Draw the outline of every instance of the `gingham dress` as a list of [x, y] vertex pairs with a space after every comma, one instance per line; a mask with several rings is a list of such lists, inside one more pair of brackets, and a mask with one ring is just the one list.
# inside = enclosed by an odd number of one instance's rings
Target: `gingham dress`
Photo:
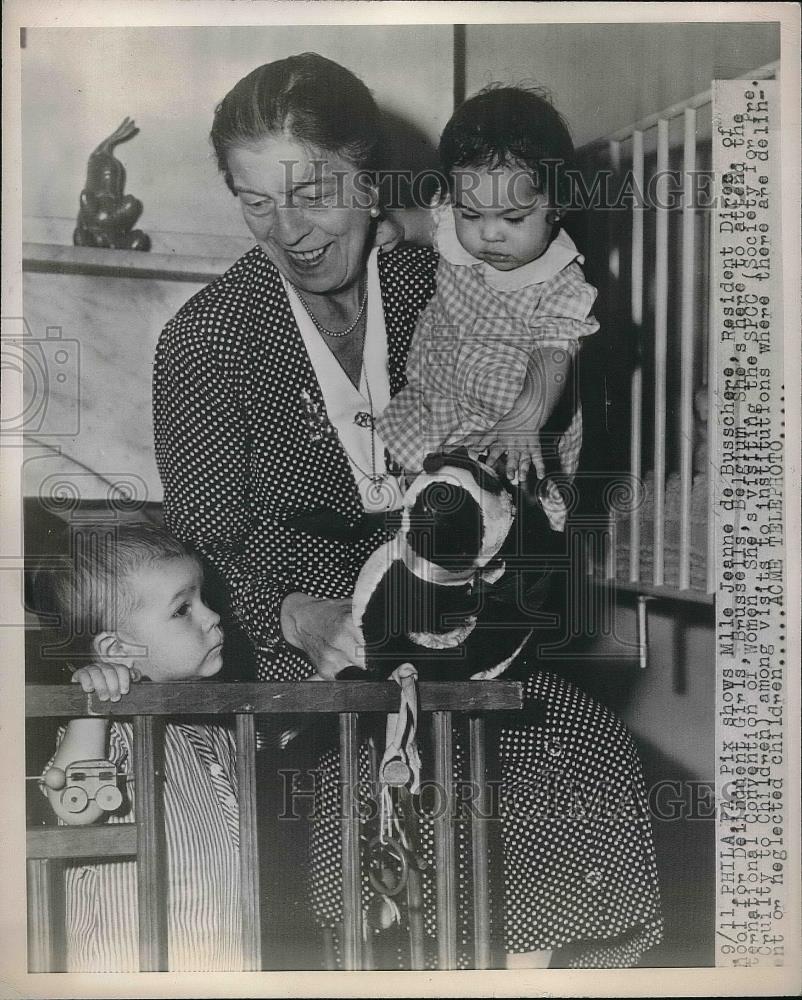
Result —
[[[385, 530], [359, 531], [362, 510], [353, 473], [335, 436], [320, 433], [322, 397], [277, 270], [258, 246], [188, 302], [161, 334], [154, 372], [154, 415], [157, 460], [164, 487], [166, 521], [173, 532], [195, 545], [226, 581], [235, 611], [258, 652], [258, 678], [265, 680], [300, 680], [315, 673], [309, 660], [282, 640], [278, 612], [284, 595], [295, 590], [321, 597], [349, 597], [365, 557], [387, 538]], [[643, 789], [636, 752], [623, 726], [587, 696], [560, 679], [530, 670], [527, 680], [527, 710], [501, 731], [497, 741], [503, 770], [505, 894], [504, 947], [516, 953], [602, 938], [607, 940], [584, 949], [578, 964], [628, 965], [661, 936], [652, 840], [648, 821], [539, 817], [540, 776], [561, 767], [567, 783], [592, 797], [598, 777], [623, 790]], [[391, 395], [405, 385], [404, 366], [415, 323], [433, 294], [437, 257], [431, 251], [406, 247], [378, 258], [387, 338]], [[330, 753], [321, 759], [320, 820], [312, 825], [311, 862], [312, 903], [320, 923], [334, 927], [340, 918], [341, 863], [335, 762]], [[316, 534], [287, 522], [322, 510], [339, 524], [339, 535]], [[426, 880], [427, 920], [431, 917], [432, 883]], [[471, 888], [464, 876], [460, 882], [461, 898], [467, 902]], [[545, 712], [546, 726], [530, 712], [536, 706]], [[534, 796], [528, 816], [521, 806], [527, 795]], [[562, 748], [557, 764], [549, 738]], [[470, 856], [460, 847], [463, 866]]]
[[[167, 724], [164, 733], [164, 772], [165, 884], [168, 943], [168, 967], [170, 971], [240, 971], [242, 967], [238, 808], [235, 747], [232, 734], [226, 727], [213, 725]], [[134, 972], [139, 970], [137, 877], [134, 860], [67, 864], [65, 872], [66, 963], [68, 972]], [[132, 771], [133, 736], [131, 723], [114, 723], [110, 726], [108, 757], [123, 775]], [[124, 804], [107, 818], [109, 823], [134, 822], [135, 788], [129, 776], [126, 782]]]
[[[581, 266], [583, 259], [568, 235], [560, 231], [541, 258], [513, 271], [500, 272], [467, 253], [456, 241], [451, 208], [437, 210], [437, 243], [441, 251], [436, 282], [436, 292], [419, 319], [407, 365], [407, 386], [391, 400], [376, 424], [394, 460], [408, 469], [419, 470], [427, 453], [450, 450], [465, 433], [488, 431], [511, 410], [523, 386], [530, 356], [536, 348], [575, 356], [579, 341], [599, 329], [591, 312], [597, 290], [585, 280]], [[570, 477], [576, 472], [582, 440], [582, 414], [573, 372], [557, 407], [540, 434], [556, 461], [550, 470]], [[565, 514], [564, 507], [560, 516], [549, 516], [555, 530], [562, 530]]]

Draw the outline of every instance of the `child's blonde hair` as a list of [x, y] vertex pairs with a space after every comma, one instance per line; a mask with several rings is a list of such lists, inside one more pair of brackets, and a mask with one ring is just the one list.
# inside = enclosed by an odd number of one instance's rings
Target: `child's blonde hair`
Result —
[[132, 573], [142, 567], [182, 558], [196, 558], [190, 550], [161, 527], [149, 521], [116, 522], [87, 522], [70, 532], [70, 551], [64, 568], [37, 570], [33, 583], [37, 612], [57, 615], [59, 632], [67, 635], [69, 656], [91, 656], [91, 640], [103, 631], [118, 629], [135, 608], [135, 596], [126, 584]]

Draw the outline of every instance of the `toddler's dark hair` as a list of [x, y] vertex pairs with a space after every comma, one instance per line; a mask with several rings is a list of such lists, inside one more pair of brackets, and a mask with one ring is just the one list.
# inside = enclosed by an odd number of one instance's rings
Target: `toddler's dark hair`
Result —
[[574, 146], [566, 123], [542, 90], [528, 87], [492, 84], [464, 102], [454, 113], [443, 131], [439, 145], [439, 152], [442, 169], [450, 180], [455, 168], [471, 167], [493, 169], [509, 167], [527, 169], [538, 190], [547, 194], [555, 205], [567, 205], [570, 197], [570, 178], [566, 172], [574, 166]]
[[64, 569], [39, 569], [33, 577], [33, 591], [36, 610], [43, 614], [57, 616], [59, 634], [67, 638], [65, 652], [70, 658], [91, 656], [92, 639], [101, 632], [118, 628], [135, 607], [135, 598], [127, 584], [129, 576], [141, 567], [175, 559], [194, 557], [192, 552], [160, 526], [148, 521], [126, 521], [118, 523], [83, 523], [71, 533], [70, 550]]

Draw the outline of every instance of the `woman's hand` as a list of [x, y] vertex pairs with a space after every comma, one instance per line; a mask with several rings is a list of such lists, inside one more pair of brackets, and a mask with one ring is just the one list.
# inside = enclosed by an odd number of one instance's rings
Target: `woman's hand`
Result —
[[303, 651], [313, 664], [319, 679], [333, 680], [340, 671], [349, 666], [365, 668], [364, 641], [361, 631], [353, 622], [351, 599], [329, 599], [317, 598], [301, 593], [292, 593], [285, 598], [281, 607], [281, 627], [287, 642]]
[[100, 701], [108, 701], [117, 702], [129, 691], [131, 682], [138, 682], [141, 678], [140, 672], [134, 668], [120, 663], [99, 663], [80, 668], [74, 672], [71, 678], [71, 683], [79, 684], [86, 693], [95, 693]]

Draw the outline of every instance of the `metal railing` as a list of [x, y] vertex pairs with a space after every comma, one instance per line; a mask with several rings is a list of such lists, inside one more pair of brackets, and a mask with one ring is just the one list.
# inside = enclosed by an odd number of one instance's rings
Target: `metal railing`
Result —
[[[629, 516], [628, 580], [615, 579], [616, 584], [642, 595], [712, 602], [715, 584], [712, 477], [708, 475], [706, 551], [706, 591], [691, 586], [691, 550], [694, 416], [693, 389], [695, 371], [710, 371], [711, 319], [707, 319], [707, 342], [695, 357], [694, 336], [698, 306], [711, 308], [709, 272], [702, 257], [709, 240], [710, 211], [705, 215], [701, 241], [694, 226], [699, 209], [694, 205], [691, 187], [698, 164], [697, 139], [701, 124], [699, 114], [704, 110], [708, 118], [713, 90], [706, 90], [591, 142], [577, 151], [586, 165], [598, 164], [619, 178], [629, 170], [634, 190], [644, 193], [655, 181], [656, 206], [653, 245], [645, 246], [644, 204], [633, 204], [629, 232], [617, 225], [608, 235], [607, 268], [611, 301], [615, 303], [618, 318], [632, 329], [634, 337], [642, 341], [647, 292], [652, 289], [653, 372], [647, 386], [642, 361], [633, 366], [629, 390], [630, 438], [630, 474], [634, 483], [643, 481], [644, 401], [650, 395], [653, 402], [651, 441], [645, 447], [652, 468], [653, 510], [652, 538], [642, 539], [642, 522], [637, 508]], [[667, 411], [674, 404], [679, 415], [679, 523], [677, 585], [666, 584], [666, 519]], [[669, 203], [665, 188], [671, 154], [670, 125], [682, 119], [681, 166], [683, 181], [678, 276], [669, 253]], [[667, 399], [668, 351], [676, 344], [679, 357], [679, 400]], [[780, 64], [777, 60], [740, 76], [746, 80], [776, 77]], [[678, 286], [679, 310], [676, 330], [669, 323], [669, 287]], [[651, 546], [653, 559], [651, 579], [643, 579], [641, 566], [644, 544]], [[625, 305], [617, 291], [625, 265], [629, 270], [629, 302]], [[610, 551], [604, 573], [611, 583], [616, 576], [616, 554]], [[715, 454], [714, 420], [708, 420], [708, 455]], [[651, 158], [644, 153], [647, 137], [655, 151]]]

